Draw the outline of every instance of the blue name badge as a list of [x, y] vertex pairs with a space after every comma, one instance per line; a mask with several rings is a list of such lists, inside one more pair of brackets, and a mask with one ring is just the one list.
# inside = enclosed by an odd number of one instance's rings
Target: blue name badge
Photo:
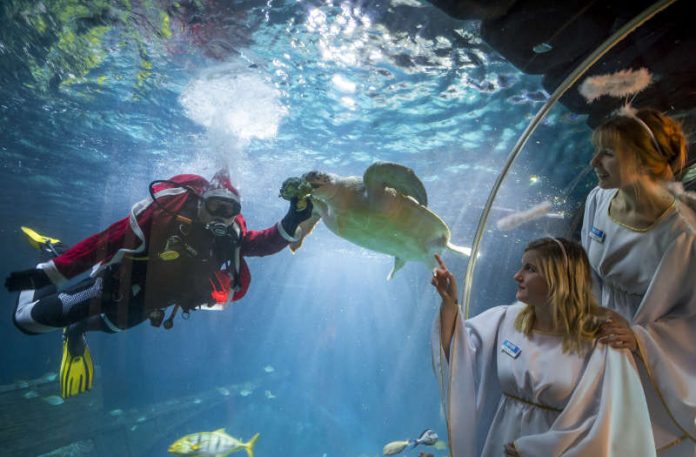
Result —
[[589, 236], [596, 241], [602, 244], [605, 238], [605, 233], [601, 230], [593, 226], [590, 231]]
[[510, 341], [506, 339], [502, 344], [501, 347], [502, 352], [503, 352], [510, 356], [514, 359], [518, 357], [521, 352], [520, 348]]

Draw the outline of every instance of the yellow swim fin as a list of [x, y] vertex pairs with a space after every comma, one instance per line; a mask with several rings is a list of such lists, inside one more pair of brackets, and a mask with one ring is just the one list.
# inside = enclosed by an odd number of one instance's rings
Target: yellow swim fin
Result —
[[63, 343], [63, 350], [60, 371], [60, 377], [61, 397], [65, 399], [79, 394], [91, 389], [93, 384], [94, 370], [92, 358], [88, 347], [85, 342], [83, 353], [76, 355], [71, 355], [68, 346], [68, 339], [64, 334]]
[[21, 229], [31, 246], [54, 257], [58, 256], [65, 250], [65, 246], [57, 239], [42, 235], [30, 228], [22, 225]]
[[26, 236], [28, 242], [36, 249], [41, 250], [43, 246], [49, 243], [54, 245], [60, 243], [60, 240], [46, 236], [40, 234], [28, 227], [22, 225], [21, 230]]

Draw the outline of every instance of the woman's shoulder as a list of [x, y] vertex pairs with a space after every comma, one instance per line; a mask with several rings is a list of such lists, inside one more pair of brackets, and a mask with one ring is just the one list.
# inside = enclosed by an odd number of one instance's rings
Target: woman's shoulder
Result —
[[608, 213], [608, 207], [612, 199], [616, 192], [616, 189], [603, 189], [599, 187], [596, 187], [591, 190], [586, 199], [584, 208], [585, 216], [585, 223], [591, 222], [596, 218]]
[[470, 316], [465, 320], [470, 321], [485, 320], [498, 319], [508, 313], [508, 309], [514, 305], [498, 305], [484, 310], [474, 316]]
[[510, 328], [514, 328], [514, 323], [516, 318], [519, 313], [523, 309], [524, 305], [513, 304], [511, 305], [503, 305], [492, 307], [481, 312], [475, 316], [465, 320], [464, 326], [468, 331], [470, 335], [478, 335], [482, 341], [495, 341], [499, 332]]
[[685, 249], [688, 244], [696, 249], [696, 214], [687, 205], [683, 204], [677, 200], [675, 205], [668, 216], [663, 218], [653, 231], [654, 242], [660, 247], [660, 251], [664, 251], [670, 246], [676, 244], [680, 246], [679, 249]]
[[516, 317], [519, 313], [527, 307], [527, 305], [526, 304], [519, 301], [518, 301], [506, 306], [506, 311], [508, 315]]
[[502, 305], [491, 307], [468, 319], [467, 322], [477, 323], [478, 322], [482, 322], [499, 321], [510, 317], [515, 318], [524, 307], [525, 306], [522, 302], [518, 302], [508, 305]]
[[611, 200], [617, 189], [604, 189], [597, 186], [591, 190], [588, 195], [586, 200], [588, 204], [592, 202], [596, 204], [602, 202], [607, 202]]

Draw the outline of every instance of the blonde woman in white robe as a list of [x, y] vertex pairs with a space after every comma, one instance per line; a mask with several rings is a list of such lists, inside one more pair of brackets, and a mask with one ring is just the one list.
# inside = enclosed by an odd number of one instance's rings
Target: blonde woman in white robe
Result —
[[671, 118], [653, 110], [646, 109], [641, 111], [624, 110], [595, 129], [593, 137], [596, 152], [591, 162], [598, 177], [598, 186], [588, 195], [581, 238], [595, 275], [596, 294], [601, 305], [611, 310], [614, 317], [601, 328], [602, 340], [612, 346], [632, 350], [636, 356], [651, 416], [658, 456], [693, 457], [696, 443], [696, 358], [693, 354], [696, 346], [696, 217], [689, 207], [684, 194], [674, 193], [674, 176], [685, 165], [686, 143], [681, 127]]
[[522, 258], [522, 266], [513, 278], [518, 284], [517, 301], [514, 305], [494, 307], [470, 319], [464, 319], [458, 305], [456, 280], [438, 256], [439, 267], [434, 272], [432, 283], [442, 299], [439, 315], [435, 318], [432, 343], [434, 368], [440, 383], [452, 457], [501, 456], [536, 456], [649, 457], [655, 454], [648, 412], [636, 367], [629, 351], [613, 349], [596, 341], [601, 312], [592, 294], [591, 272], [585, 252], [579, 244], [562, 239], [544, 238], [529, 244]]

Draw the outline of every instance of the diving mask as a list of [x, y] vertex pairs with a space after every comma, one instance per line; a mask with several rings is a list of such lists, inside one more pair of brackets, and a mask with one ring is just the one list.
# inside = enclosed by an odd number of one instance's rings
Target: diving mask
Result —
[[210, 196], [204, 199], [206, 211], [212, 216], [217, 217], [226, 218], [226, 219], [234, 217], [240, 213], [241, 207], [240, 203], [238, 201], [218, 196]]
[[241, 213], [241, 204], [238, 195], [226, 188], [213, 188], [207, 190], [202, 196], [202, 203], [205, 210], [209, 217], [204, 218], [206, 228], [216, 236], [235, 235], [228, 229], [235, 225], [234, 218]]
[[232, 218], [239, 214], [241, 210], [241, 203], [238, 195], [225, 188], [212, 188], [204, 192], [202, 196], [203, 203], [206, 210], [211, 216], [227, 219]]

